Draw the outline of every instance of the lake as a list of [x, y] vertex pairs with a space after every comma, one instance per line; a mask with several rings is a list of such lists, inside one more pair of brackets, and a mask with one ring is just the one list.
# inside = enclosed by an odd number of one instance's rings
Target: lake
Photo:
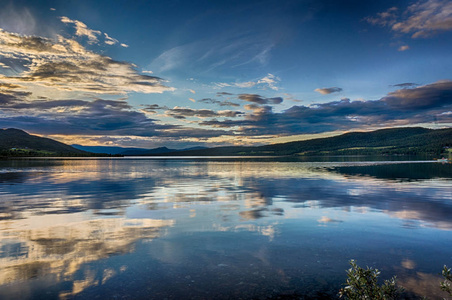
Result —
[[345, 279], [350, 260], [355, 259], [360, 266], [372, 266], [381, 270], [383, 280], [397, 275], [398, 281], [411, 296], [424, 295], [436, 300], [445, 295], [439, 289], [440, 273], [443, 265], [452, 266], [452, 165], [422, 161], [368, 161], [314, 162], [249, 158], [211, 159], [191, 158], [119, 158], [115, 159], [33, 159], [0, 161], [0, 299], [318, 299], [335, 298]]

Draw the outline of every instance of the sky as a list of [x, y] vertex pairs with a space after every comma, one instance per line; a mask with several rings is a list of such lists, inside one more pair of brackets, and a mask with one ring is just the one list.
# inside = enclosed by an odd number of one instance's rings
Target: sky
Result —
[[452, 0], [394, 1], [333, 0], [191, 1], [136, 1], [108, 0], [12, 1], [0, 0], [0, 128], [15, 128], [70, 144], [95, 145], [151, 148], [165, 146], [178, 149], [195, 146], [256, 145], [335, 135], [351, 131], [363, 131], [402, 126], [422, 126], [432, 128], [452, 127]]

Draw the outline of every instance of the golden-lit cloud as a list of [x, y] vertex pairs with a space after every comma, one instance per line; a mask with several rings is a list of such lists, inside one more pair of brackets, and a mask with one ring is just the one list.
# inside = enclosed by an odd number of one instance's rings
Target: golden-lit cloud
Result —
[[22, 35], [8, 32], [0, 29], [0, 53], [6, 60], [16, 64], [21, 64], [22, 71], [13, 76], [0, 75], [0, 81], [9, 83], [26, 85], [32, 93], [35, 86], [41, 86], [50, 89], [55, 89], [67, 92], [84, 92], [102, 94], [124, 94], [129, 92], [152, 93], [160, 93], [175, 90], [173, 88], [163, 85], [164, 79], [154, 76], [139, 74], [134, 65], [127, 62], [116, 61], [108, 57], [90, 51], [74, 40], [59, 36], [54, 40], [42, 37]]
[[76, 30], [75, 34], [80, 37], [86, 36], [89, 40], [90, 43], [97, 43], [98, 41], [98, 37], [101, 33], [101, 31], [89, 29], [86, 24], [80, 21], [76, 20], [72, 20], [67, 17], [63, 16], [59, 19], [64, 23], [69, 24], [73, 24]]

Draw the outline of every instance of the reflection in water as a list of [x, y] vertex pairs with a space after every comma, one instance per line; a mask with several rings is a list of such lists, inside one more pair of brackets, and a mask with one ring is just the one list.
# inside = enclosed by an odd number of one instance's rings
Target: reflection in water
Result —
[[[134, 243], [138, 240], [151, 240], [159, 236], [162, 228], [173, 225], [172, 220], [133, 219], [118, 218], [110, 219], [100, 219], [84, 220], [86, 216], [77, 214], [68, 216], [34, 216], [13, 222], [0, 222], [1, 230], [0, 240], [2, 244], [0, 263], [2, 271], [0, 275], [0, 285], [29, 280], [38, 277], [46, 277], [51, 276], [53, 281], [63, 281], [72, 280], [74, 275], [84, 264], [111, 256], [124, 254], [133, 251]], [[73, 293], [78, 293], [83, 290], [81, 282], [74, 282]], [[107, 273], [104, 281], [113, 276], [112, 272]]]
[[0, 298], [70, 298], [74, 296], [89, 299], [101, 295], [108, 298], [120, 297], [143, 298], [251, 298], [284, 295], [295, 295], [312, 298], [334, 297], [344, 279], [348, 260], [354, 258], [387, 271], [389, 277], [395, 272], [410, 292], [421, 294], [434, 288], [428, 282], [450, 258], [445, 249], [451, 248], [452, 210], [451, 165], [428, 163], [354, 163], [245, 161], [100, 159], [96, 160], [37, 160], [0, 162]]

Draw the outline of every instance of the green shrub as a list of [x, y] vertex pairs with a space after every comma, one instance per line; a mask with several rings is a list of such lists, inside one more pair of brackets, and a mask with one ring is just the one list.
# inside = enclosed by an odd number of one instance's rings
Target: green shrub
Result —
[[346, 286], [339, 291], [340, 298], [344, 297], [345, 299], [356, 300], [370, 299], [375, 300], [388, 300], [397, 299], [404, 288], [397, 288], [395, 276], [389, 280], [385, 280], [382, 285], [378, 285], [378, 278], [380, 274], [380, 270], [367, 267], [366, 269], [359, 267], [353, 259], [350, 262], [351, 268], [345, 272], [347, 272], [347, 279], [345, 284]]
[[444, 281], [440, 282], [441, 290], [445, 291], [446, 292], [451, 296], [452, 296], [452, 290], [451, 285], [452, 279], [451, 268], [447, 268], [446, 264], [443, 268], [442, 273], [443, 278], [444, 276]]

